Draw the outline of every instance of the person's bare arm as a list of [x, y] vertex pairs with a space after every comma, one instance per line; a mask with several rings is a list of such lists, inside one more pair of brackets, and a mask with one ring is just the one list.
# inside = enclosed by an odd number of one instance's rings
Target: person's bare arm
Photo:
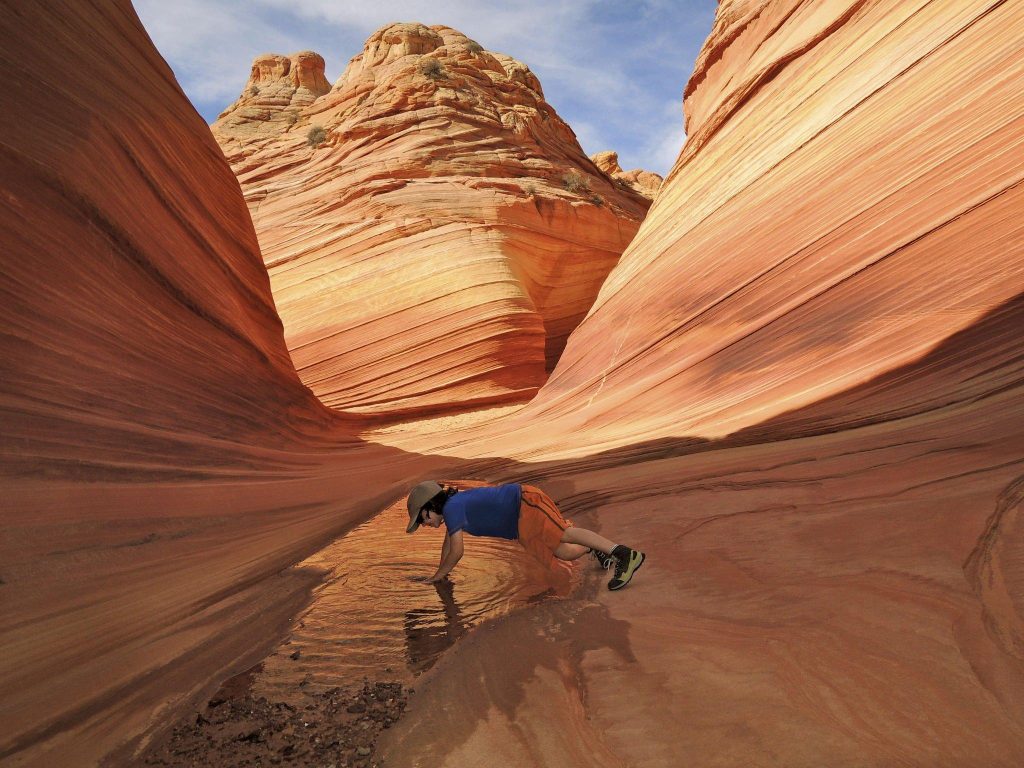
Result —
[[442, 559], [437, 571], [427, 582], [434, 583], [443, 579], [448, 575], [462, 557], [464, 552], [463, 541], [463, 532], [460, 530], [446, 537], [445, 545], [443, 545], [442, 552], [446, 547], [447, 553], [442, 555]]
[[448, 555], [450, 551], [450, 537], [447, 535], [445, 535], [441, 552], [441, 555], [438, 567], [438, 571], [443, 566]]

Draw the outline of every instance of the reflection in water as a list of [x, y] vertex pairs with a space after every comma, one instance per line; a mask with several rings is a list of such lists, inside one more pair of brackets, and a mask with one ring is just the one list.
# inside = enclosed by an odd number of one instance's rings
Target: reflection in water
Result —
[[368, 679], [406, 681], [433, 665], [440, 654], [475, 625], [526, 604], [568, 595], [577, 577], [568, 573], [552, 574], [535, 563], [516, 542], [467, 536], [464, 556], [448, 581], [433, 585], [425, 582], [439, 561], [444, 529], [405, 534], [407, 517], [404, 498], [302, 563], [329, 570], [331, 576], [315, 595], [311, 606], [293, 628], [291, 638], [266, 660], [253, 685], [255, 694], [282, 697], [299, 685], [322, 689]]
[[433, 584], [442, 604], [413, 609], [406, 612], [404, 626], [407, 646], [408, 662], [413, 671], [422, 671], [428, 668], [441, 653], [456, 642], [467, 630], [462, 618], [460, 609], [454, 597], [455, 585], [449, 581]]

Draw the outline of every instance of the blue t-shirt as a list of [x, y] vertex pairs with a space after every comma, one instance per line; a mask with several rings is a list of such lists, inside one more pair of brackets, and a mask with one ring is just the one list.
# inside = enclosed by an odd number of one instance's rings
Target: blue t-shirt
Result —
[[514, 540], [518, 538], [518, 522], [521, 499], [521, 486], [517, 484], [508, 484], [500, 486], [476, 488], [458, 492], [445, 503], [442, 514], [447, 530], [447, 536], [464, 529], [470, 535], [496, 537]]

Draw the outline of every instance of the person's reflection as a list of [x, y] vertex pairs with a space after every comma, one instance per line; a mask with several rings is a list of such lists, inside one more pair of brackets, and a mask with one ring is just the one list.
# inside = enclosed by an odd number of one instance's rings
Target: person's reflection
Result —
[[454, 597], [454, 584], [448, 579], [433, 584], [441, 603], [406, 611], [404, 625], [410, 669], [414, 671], [424, 671], [430, 667], [441, 653], [456, 642], [467, 630], [462, 618], [462, 612]]

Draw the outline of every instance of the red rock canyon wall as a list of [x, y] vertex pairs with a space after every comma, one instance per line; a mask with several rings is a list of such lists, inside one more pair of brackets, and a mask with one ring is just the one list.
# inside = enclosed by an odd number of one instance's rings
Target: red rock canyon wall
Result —
[[[410, 711], [387, 735], [388, 765], [699, 765], [776, 764], [1015, 766], [1024, 761], [1024, 682], [1020, 520], [1023, 468], [1021, 151], [1024, 129], [1023, 8], [1011, 2], [725, 2], [687, 89], [687, 144], [639, 230], [534, 402], [510, 417], [475, 428], [367, 432], [374, 439], [474, 460], [450, 475], [541, 483], [578, 523], [644, 549], [650, 558], [629, 590], [610, 594], [592, 577], [572, 600], [549, 601], [469, 636], [419, 683]], [[229, 169], [126, 4], [26, 8], [2, 15], [4, 81], [14, 108], [0, 112], [3, 173], [3, 477], [2, 758], [23, 765], [87, 764], [177, 712], [279, 630], [318, 576], [286, 568], [343, 525], [432, 471], [426, 459], [352, 439], [352, 421], [320, 406], [291, 370], [251, 227]], [[447, 289], [438, 265], [456, 242], [494, 262], [501, 237], [484, 199], [522, 223], [523, 253], [544, 247], [534, 223], [555, 197], [574, 228], [602, 231], [610, 208], [567, 194], [541, 156], [513, 149], [547, 135], [512, 107], [507, 128], [532, 135], [497, 142], [492, 131], [458, 125], [443, 78], [398, 76], [450, 30], [405, 27], [395, 40], [377, 40], [328, 94], [311, 55], [259, 59], [252, 92], [237, 104], [235, 169], [256, 212], [261, 168], [269, 174], [261, 236], [303, 270], [269, 262], [276, 295], [311, 349], [337, 331], [353, 356], [301, 359], [289, 329], [290, 354], [353, 408], [428, 410], [447, 398], [479, 401], [537, 387], [544, 339], [528, 305], [511, 256], [492, 269], [495, 309], [448, 301], [422, 314], [374, 305], [410, 281], [359, 273], [353, 258], [385, 255], [396, 241], [427, 266], [406, 304]], [[399, 370], [442, 349], [425, 328], [466, 329], [478, 322], [537, 354], [534, 365], [502, 379], [473, 334], [461, 337], [475, 352]], [[444, 172], [411, 174], [376, 131], [424, 93], [434, 94], [422, 130], [400, 133]], [[455, 173], [461, 142], [441, 153], [442, 134], [474, 147], [471, 168], [494, 142], [495, 166], [544, 167], [533, 203], [517, 181]], [[311, 298], [338, 280], [363, 289], [366, 338]], [[468, 78], [487, 57], [460, 38], [442, 68]], [[338, 234], [327, 209], [347, 196], [361, 200], [352, 240]], [[299, 219], [286, 206], [290, 165], [335, 194], [292, 193]], [[345, 121], [349, 86], [375, 104], [377, 119]], [[336, 277], [303, 255], [337, 250], [346, 268]], [[320, 150], [307, 147], [305, 119], [329, 129]], [[496, 57], [512, 92], [530, 78]], [[415, 378], [447, 389], [435, 401]], [[463, 387], [441, 375], [457, 363]], [[375, 91], [392, 73], [401, 87]]]
[[88, 764], [156, 722], [160, 708], [198, 693], [220, 669], [257, 651], [302, 602], [316, 575], [279, 572], [393, 492], [375, 478], [381, 465], [404, 471], [395, 451], [361, 451], [345, 420], [319, 403], [292, 368], [251, 221], [234, 177], [204, 122], [189, 104], [127, 3], [26, 4], [0, 13], [0, 71], [9, 83], [0, 117], [0, 274], [0, 326], [0, 515], [0, 645], [0, 763], [47, 766]]
[[[646, 551], [649, 559], [626, 591], [609, 594], [595, 577], [575, 601], [518, 615], [446, 659], [422, 682], [407, 717], [386, 738], [387, 763], [471, 766], [494, 760], [515, 765], [731, 765], [1014, 766], [1024, 761], [1024, 555], [1020, 530], [1024, 476], [1024, 216], [1022, 146], [1024, 139], [1024, 6], [1007, 2], [724, 2], [686, 90], [687, 143], [639, 231], [535, 400], [513, 415], [479, 429], [382, 435], [380, 439], [495, 460], [476, 464], [480, 475], [542, 482], [576, 522]], [[522, 651], [506, 666], [491, 661], [509, 646]]]

